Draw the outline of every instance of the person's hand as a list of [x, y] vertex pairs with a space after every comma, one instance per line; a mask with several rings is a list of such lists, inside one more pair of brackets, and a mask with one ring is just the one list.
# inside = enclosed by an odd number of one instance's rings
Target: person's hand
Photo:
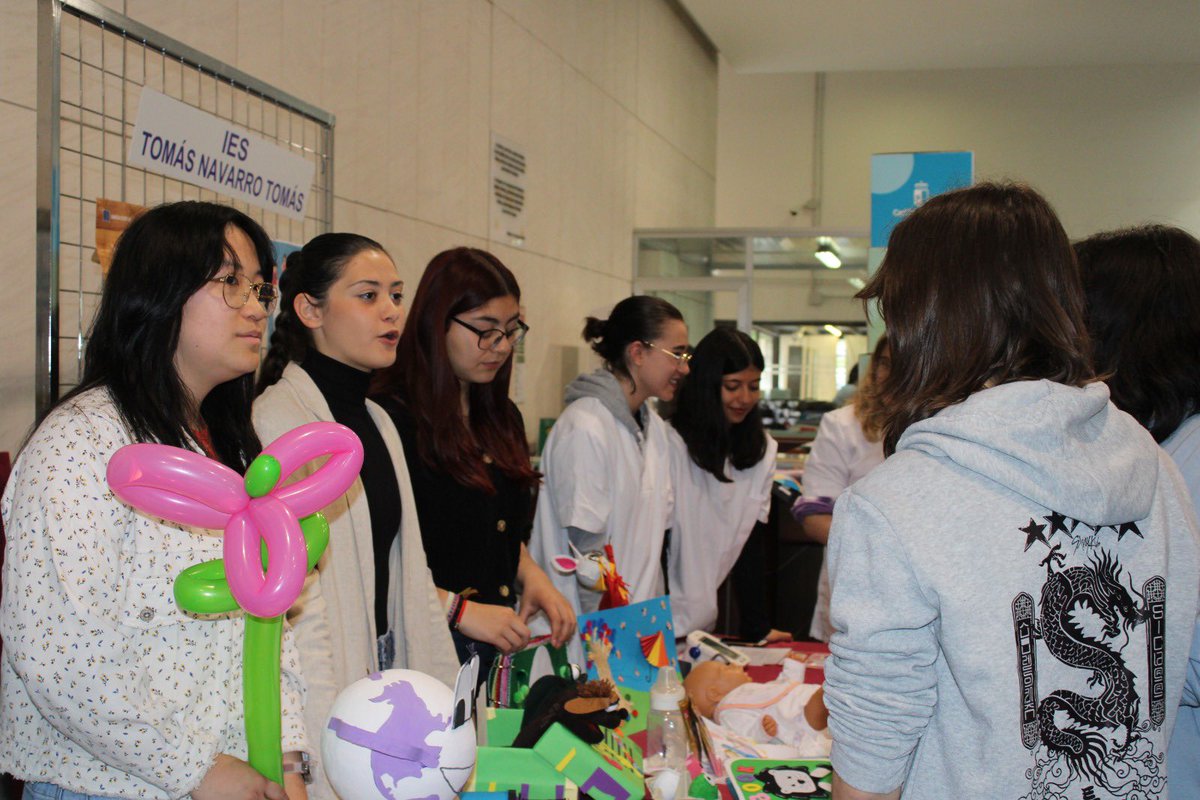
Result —
[[774, 737], [778, 734], [778, 726], [775, 720], [769, 715], [765, 715], [762, 719], [762, 727], [767, 736]]
[[793, 641], [793, 635], [789, 632], [771, 628], [761, 640], [768, 644], [779, 642], [789, 642]]
[[522, 622], [527, 623], [530, 618], [540, 611], [545, 613], [551, 626], [551, 641], [554, 646], [561, 646], [568, 642], [576, 631], [576, 620], [574, 612], [569, 602], [553, 585], [550, 579], [540, 567], [533, 565], [523, 577], [523, 589], [521, 594], [519, 615]]
[[198, 786], [191, 793], [192, 800], [289, 800], [289, 796], [281, 785], [269, 781], [245, 762], [227, 754], [221, 752]]
[[288, 773], [284, 775], [284, 787], [288, 800], [307, 800], [307, 788], [301, 775], [294, 773]]
[[506, 606], [494, 605], [470, 601], [465, 601], [466, 605], [459, 623], [459, 630], [469, 638], [491, 644], [505, 654], [514, 652], [524, 647], [530, 639], [530, 630], [514, 610]]

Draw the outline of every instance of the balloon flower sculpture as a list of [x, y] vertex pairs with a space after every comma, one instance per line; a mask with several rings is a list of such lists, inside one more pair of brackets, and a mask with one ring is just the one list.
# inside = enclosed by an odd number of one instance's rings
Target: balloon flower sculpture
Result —
[[[340, 497], [356, 479], [363, 461], [362, 444], [351, 430], [337, 423], [318, 422], [301, 426], [276, 439], [250, 464], [244, 479], [222, 464], [191, 451], [158, 444], [134, 444], [119, 449], [106, 469], [109, 486], [120, 499], [141, 511], [185, 525], [224, 530], [223, 557], [186, 568], [174, 582], [175, 600], [183, 610], [198, 614], [221, 614], [241, 608], [246, 612], [243, 659], [243, 697], [249, 764], [268, 779], [282, 785], [280, 655], [283, 614], [292, 606], [329, 541], [329, 525], [319, 510]], [[287, 485], [280, 484], [306, 463], [326, 455], [329, 459], [309, 476]]]

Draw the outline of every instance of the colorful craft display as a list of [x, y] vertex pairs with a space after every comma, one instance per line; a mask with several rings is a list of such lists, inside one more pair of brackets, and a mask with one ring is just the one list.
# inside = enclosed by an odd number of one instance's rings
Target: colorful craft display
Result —
[[627, 606], [630, 598], [627, 585], [617, 569], [613, 547], [610, 543], [604, 546], [606, 557], [601, 563], [604, 585], [603, 591], [598, 608], [602, 610]]
[[409, 670], [396, 669], [370, 675], [350, 685], [338, 695], [321, 738], [321, 750], [327, 776], [342, 800], [392, 800], [396, 798], [420, 798], [450, 800], [466, 785], [476, 762], [476, 736], [472, 716], [478, 661], [474, 659], [460, 671], [455, 692], [427, 674]]
[[573, 556], [561, 555], [556, 556], [550, 561], [554, 570], [564, 575], [574, 574], [580, 585], [592, 591], [602, 592], [598, 608], [605, 609], [627, 605], [629, 601], [629, 594], [627, 585], [617, 570], [612, 544], [605, 544], [603, 556], [599, 551], [582, 554], [569, 543]]
[[[299, 596], [307, 572], [315, 566], [328, 542], [329, 526], [319, 511], [342, 495], [356, 479], [363, 460], [362, 445], [350, 429], [335, 423], [318, 422], [296, 428], [275, 440], [252, 462], [244, 478], [220, 463], [192, 451], [156, 444], [134, 444], [119, 449], [108, 463], [107, 481], [117, 497], [143, 512], [189, 526], [224, 529], [223, 558], [188, 567], [176, 580], [174, 598], [184, 611], [201, 614], [226, 613], [241, 608], [246, 611], [243, 656], [243, 690], [249, 763], [266, 778], [282, 784], [280, 664], [281, 618]], [[287, 485], [280, 484], [310, 461], [327, 456], [329, 460], [307, 477]]]
[[676, 669], [674, 641], [675, 641], [669, 597], [663, 596], [632, 605], [601, 610], [578, 616], [578, 625], [586, 656], [589, 679], [608, 679], [617, 689], [622, 699], [622, 706], [631, 712], [631, 719], [621, 727], [628, 735], [643, 729], [649, 706], [649, 691], [661, 667]]

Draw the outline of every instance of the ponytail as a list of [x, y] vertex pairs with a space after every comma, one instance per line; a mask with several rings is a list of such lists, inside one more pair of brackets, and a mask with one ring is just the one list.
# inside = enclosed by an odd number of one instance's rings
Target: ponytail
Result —
[[659, 337], [667, 320], [683, 320], [681, 312], [669, 302], [660, 298], [647, 295], [636, 295], [624, 299], [615, 306], [607, 320], [600, 320], [594, 317], [587, 317], [581, 336], [603, 360], [606, 367], [614, 373], [630, 377], [626, 360], [627, 346], [634, 342], [649, 342]]

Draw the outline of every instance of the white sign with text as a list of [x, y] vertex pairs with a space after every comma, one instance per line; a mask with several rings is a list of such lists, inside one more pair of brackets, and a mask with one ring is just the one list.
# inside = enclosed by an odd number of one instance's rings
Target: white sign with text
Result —
[[144, 87], [129, 148], [129, 162], [145, 169], [219, 192], [296, 220], [304, 219], [315, 171], [315, 164], [292, 152], [213, 115], [148, 88]]

